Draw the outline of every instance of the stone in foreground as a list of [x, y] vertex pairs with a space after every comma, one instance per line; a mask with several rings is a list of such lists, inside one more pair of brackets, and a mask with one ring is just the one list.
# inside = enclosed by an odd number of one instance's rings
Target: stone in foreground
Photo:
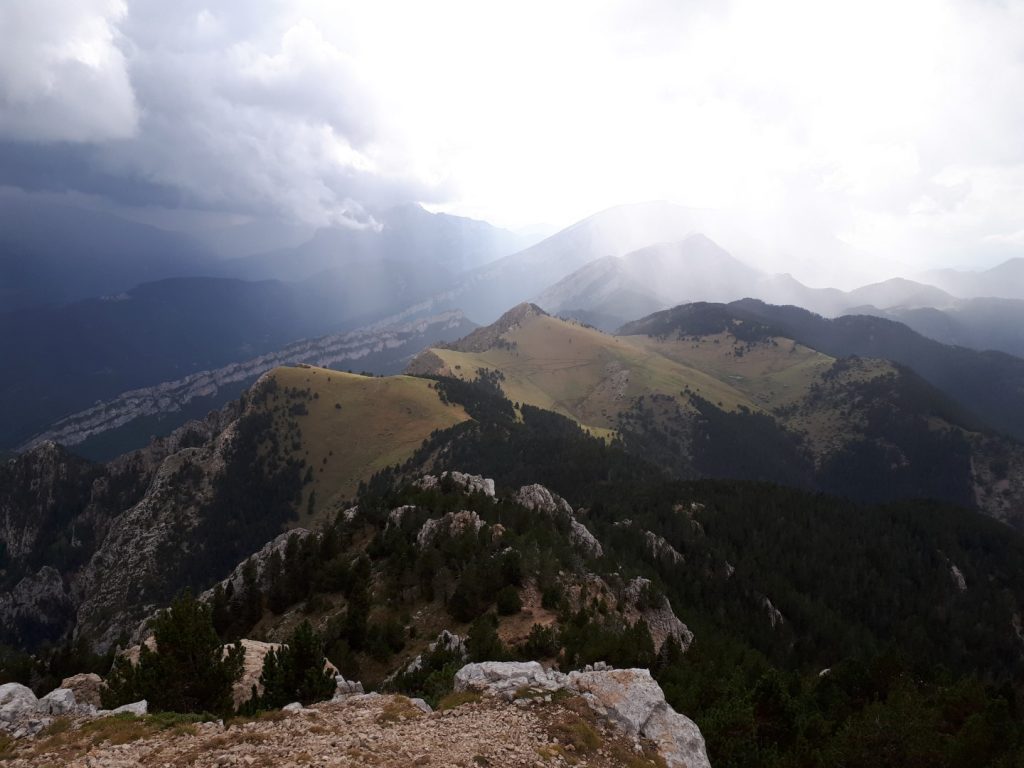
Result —
[[635, 739], [646, 738], [658, 745], [659, 753], [669, 768], [710, 768], [703, 737], [694, 722], [673, 709], [667, 702], [661, 688], [646, 669], [611, 669], [602, 664], [569, 674], [545, 670], [538, 662], [484, 662], [466, 665], [455, 674], [455, 690], [479, 692], [511, 701], [522, 688], [547, 691], [565, 690], [582, 696], [593, 711], [615, 724], [621, 732]]

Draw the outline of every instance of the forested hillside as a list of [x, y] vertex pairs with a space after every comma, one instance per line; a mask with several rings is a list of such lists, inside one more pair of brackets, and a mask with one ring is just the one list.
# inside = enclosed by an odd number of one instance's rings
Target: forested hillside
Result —
[[[467, 660], [540, 659], [566, 670], [597, 661], [652, 669], [673, 705], [698, 721], [715, 766], [882, 765], [1013, 765], [1024, 743], [1020, 708], [1024, 650], [1020, 629], [1024, 590], [1024, 540], [1010, 528], [964, 509], [919, 501], [873, 507], [760, 482], [675, 480], [616, 441], [594, 438], [564, 416], [507, 400], [487, 377], [475, 383], [443, 378], [430, 382], [442, 402], [458, 405], [471, 419], [433, 432], [407, 460], [378, 473], [360, 488], [353, 505], [333, 512], [320, 532], [299, 531], [240, 564], [233, 575], [206, 594], [220, 639], [285, 639], [308, 619], [322, 638], [327, 656], [347, 677], [439, 702], [448, 693], [455, 669]], [[45, 686], [54, 676], [104, 661], [59, 644], [31, 658], [7, 654], [3, 674]], [[434, 642], [446, 629], [462, 638]]]

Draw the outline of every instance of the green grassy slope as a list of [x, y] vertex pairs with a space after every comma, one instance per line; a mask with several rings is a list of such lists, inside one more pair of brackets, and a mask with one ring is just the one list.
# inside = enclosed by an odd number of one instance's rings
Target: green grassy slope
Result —
[[493, 346], [480, 352], [436, 347], [430, 351], [439, 361], [430, 372], [468, 380], [478, 378], [480, 369], [499, 371], [502, 376], [500, 387], [511, 400], [548, 409], [573, 419], [593, 432], [606, 434], [615, 429], [619, 414], [637, 397], [654, 393], [677, 396], [687, 389], [729, 411], [742, 407], [760, 411], [760, 406], [747, 394], [727, 380], [690, 364], [680, 354], [672, 358], [653, 346], [634, 339], [612, 336], [585, 326], [533, 312], [493, 340]]
[[[445, 429], [470, 418], [460, 406], [442, 403], [431, 381], [409, 376], [371, 377], [314, 367], [280, 367], [270, 373], [281, 389], [306, 392], [301, 401], [284, 397], [271, 400], [268, 407], [276, 411], [275, 425], [283, 442], [312, 469], [312, 482], [306, 486], [302, 509], [304, 518], [310, 515], [309, 493], [315, 494], [312, 509], [316, 514], [354, 496], [360, 483], [384, 467], [405, 461], [434, 430]], [[298, 426], [299, 441], [295, 443], [286, 431], [291, 420]]]

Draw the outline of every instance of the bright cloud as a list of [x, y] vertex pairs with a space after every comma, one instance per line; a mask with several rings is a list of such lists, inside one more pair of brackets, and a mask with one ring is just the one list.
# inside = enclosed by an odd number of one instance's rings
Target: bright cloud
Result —
[[126, 5], [120, 0], [83, 0], [71, 4], [56, 0], [15, 1], [0, 4], [0, 136], [27, 141], [89, 141], [125, 138], [134, 134], [137, 123], [137, 109], [123, 53], [119, 47], [117, 26], [126, 16]]

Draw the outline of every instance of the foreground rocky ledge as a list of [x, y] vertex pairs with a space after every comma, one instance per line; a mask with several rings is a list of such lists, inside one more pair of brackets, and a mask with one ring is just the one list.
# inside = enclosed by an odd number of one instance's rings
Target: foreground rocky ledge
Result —
[[0, 757], [9, 766], [63, 766], [125, 768], [129, 766], [353, 766], [499, 766], [512, 768], [571, 765], [610, 768], [709, 768], [702, 736], [694, 723], [673, 710], [646, 669], [611, 669], [601, 665], [566, 674], [546, 670], [538, 663], [489, 662], [465, 665], [455, 676], [455, 690], [435, 713], [424, 701], [397, 695], [362, 694], [360, 685], [340, 680], [335, 699], [305, 708], [296, 703], [255, 717], [205, 723], [177, 715], [138, 716], [130, 712], [96, 719], [96, 713], [70, 709], [32, 737], [0, 742]]
[[426, 714], [404, 697], [368, 694], [232, 723], [175, 723], [154, 718], [123, 717], [92, 721], [89, 725], [21, 741], [6, 766], [67, 766], [71, 768], [126, 768], [138, 766], [279, 766], [283, 768], [303, 766], [339, 767], [374, 766], [490, 766], [506, 768], [569, 765], [607, 768], [664, 766], [653, 743], [641, 741], [640, 748], [610, 722], [601, 720], [579, 697], [537, 697], [524, 704], [514, 705], [493, 697], [466, 697], [459, 707]]

